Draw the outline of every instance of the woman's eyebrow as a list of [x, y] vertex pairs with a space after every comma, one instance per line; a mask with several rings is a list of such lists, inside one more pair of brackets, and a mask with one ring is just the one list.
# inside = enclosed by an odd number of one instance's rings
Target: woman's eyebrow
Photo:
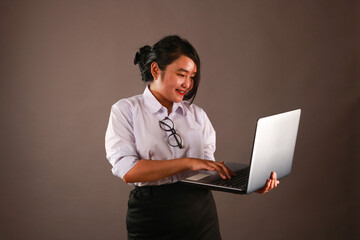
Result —
[[185, 69], [181, 68], [176, 71], [182, 71], [187, 73], [190, 72]]
[[[181, 68], [176, 71], [180, 71], [184, 72], [189, 73], [189, 71], [185, 69]], [[196, 74], [196, 72], [193, 72], [193, 74]]]

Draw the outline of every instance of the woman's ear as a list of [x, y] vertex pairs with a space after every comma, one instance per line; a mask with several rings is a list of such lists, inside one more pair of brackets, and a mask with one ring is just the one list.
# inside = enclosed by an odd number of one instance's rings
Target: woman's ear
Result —
[[154, 79], [155, 80], [156, 78], [157, 80], [160, 75], [160, 71], [161, 71], [157, 63], [156, 62], [152, 62], [151, 65], [151, 72]]

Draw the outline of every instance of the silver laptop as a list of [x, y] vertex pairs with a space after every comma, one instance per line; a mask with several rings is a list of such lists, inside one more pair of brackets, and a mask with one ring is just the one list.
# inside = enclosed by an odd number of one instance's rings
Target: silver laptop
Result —
[[225, 163], [227, 167], [237, 174], [236, 176], [226, 180], [222, 179], [216, 171], [203, 171], [195, 172], [180, 182], [187, 184], [222, 191], [243, 194], [249, 194], [264, 187], [266, 182], [270, 177], [272, 171], [277, 172], [277, 178], [280, 179], [290, 174], [292, 166], [293, 159], [301, 112], [301, 109], [291, 111], [261, 118], [257, 122], [252, 154], [250, 165], [234, 162]]

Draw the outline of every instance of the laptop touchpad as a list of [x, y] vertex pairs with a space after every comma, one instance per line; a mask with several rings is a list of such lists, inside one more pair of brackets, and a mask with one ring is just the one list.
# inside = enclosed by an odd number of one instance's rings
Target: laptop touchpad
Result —
[[200, 173], [195, 175], [194, 175], [190, 177], [186, 178], [186, 180], [194, 181], [198, 181], [206, 177], [210, 176], [210, 174], [204, 173]]

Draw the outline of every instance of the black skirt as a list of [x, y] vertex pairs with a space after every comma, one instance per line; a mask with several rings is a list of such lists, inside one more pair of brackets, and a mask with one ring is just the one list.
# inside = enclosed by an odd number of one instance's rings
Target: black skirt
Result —
[[136, 187], [130, 193], [128, 204], [128, 209], [126, 222], [129, 240], [140, 240], [145, 239], [168, 240], [190, 240], [192, 239], [221, 240], [219, 225], [216, 207], [211, 191], [206, 189], [198, 188], [180, 183], [168, 184], [169, 185]]

